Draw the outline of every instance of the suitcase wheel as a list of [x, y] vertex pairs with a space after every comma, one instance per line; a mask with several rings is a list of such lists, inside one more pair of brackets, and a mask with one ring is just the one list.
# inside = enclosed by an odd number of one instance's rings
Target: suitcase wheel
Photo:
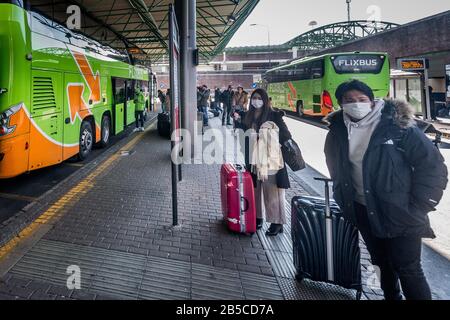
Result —
[[356, 294], [356, 300], [359, 301], [361, 300], [362, 296], [362, 290], [358, 290]]
[[303, 275], [297, 274], [296, 273], [295, 278], [296, 280], [301, 283], [305, 278]]

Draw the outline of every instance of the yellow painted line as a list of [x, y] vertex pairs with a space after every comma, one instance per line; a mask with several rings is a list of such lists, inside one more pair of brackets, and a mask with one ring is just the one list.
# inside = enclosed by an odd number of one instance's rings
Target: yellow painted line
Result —
[[[0, 247], [0, 261], [16, 247], [22, 240], [31, 236], [39, 227], [48, 223], [52, 219], [61, 217], [66, 211], [64, 210], [66, 206], [72, 205], [78, 201], [94, 187], [94, 180], [104, 173], [119, 159], [124, 159], [120, 155], [122, 150], [130, 150], [145, 136], [143, 133], [139, 133], [120, 150], [114, 154], [93, 171], [93, 172], [65, 194], [40, 216], [2, 247]], [[149, 126], [146, 131], [155, 126], [156, 122]]]
[[22, 195], [6, 193], [0, 193], [0, 198], [2, 198], [14, 200], [24, 201], [28, 202], [32, 202], [36, 200], [38, 198], [36, 197], [26, 196]]

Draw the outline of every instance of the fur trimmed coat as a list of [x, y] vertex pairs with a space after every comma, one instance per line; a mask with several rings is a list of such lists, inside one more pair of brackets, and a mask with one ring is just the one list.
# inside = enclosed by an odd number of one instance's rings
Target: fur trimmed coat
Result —
[[[382, 239], [393, 238], [410, 235], [416, 235], [426, 238], [435, 238], [429, 222], [428, 213], [435, 210], [442, 197], [448, 181], [448, 172], [442, 156], [439, 151], [420, 129], [416, 125], [412, 108], [404, 102], [395, 100], [386, 100], [382, 113], [381, 121], [373, 133], [363, 161], [364, 194], [366, 198], [369, 221], [372, 233], [377, 237]], [[356, 224], [354, 205], [354, 189], [352, 183], [349, 155], [348, 132], [343, 119], [343, 110], [330, 114], [327, 118], [330, 130], [327, 137], [325, 147], [326, 160], [333, 182], [334, 198], [343, 211], [346, 218]]]

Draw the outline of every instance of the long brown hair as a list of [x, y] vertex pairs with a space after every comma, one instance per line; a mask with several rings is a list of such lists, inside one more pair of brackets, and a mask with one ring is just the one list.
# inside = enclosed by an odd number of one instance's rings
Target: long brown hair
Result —
[[[244, 122], [247, 128], [252, 128], [255, 123], [257, 132], [262, 124], [268, 120], [269, 114], [273, 111], [269, 97], [266, 91], [261, 88], [257, 88], [259, 89], [254, 90], [250, 98], [249, 110], [246, 114]], [[263, 100], [263, 104], [262, 113], [258, 119], [255, 118], [256, 108], [252, 105], [252, 101], [255, 94], [259, 94]]]

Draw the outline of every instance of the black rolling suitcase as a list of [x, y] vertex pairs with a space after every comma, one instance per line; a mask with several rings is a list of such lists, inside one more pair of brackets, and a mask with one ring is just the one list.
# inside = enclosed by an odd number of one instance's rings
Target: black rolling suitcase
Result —
[[170, 114], [167, 112], [163, 112], [158, 114], [158, 119], [157, 126], [158, 134], [163, 137], [170, 138], [171, 134], [171, 129]]
[[326, 199], [311, 197], [296, 197], [292, 199], [292, 232], [294, 264], [297, 272], [297, 280], [309, 279], [315, 281], [331, 283], [349, 289], [357, 290], [357, 300], [361, 298], [362, 292], [361, 269], [359, 241], [359, 232], [352, 224], [345, 220], [340, 209], [334, 201], [330, 201], [329, 188], [328, 184], [331, 180], [318, 178], [315, 180], [324, 181], [326, 186]]

